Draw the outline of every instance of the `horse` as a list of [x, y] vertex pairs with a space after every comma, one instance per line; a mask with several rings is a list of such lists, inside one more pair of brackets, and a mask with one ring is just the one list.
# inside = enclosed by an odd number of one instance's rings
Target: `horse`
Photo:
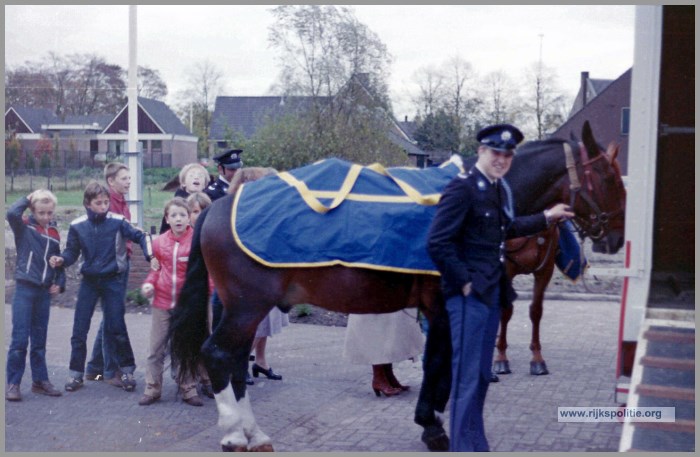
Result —
[[[234, 194], [216, 200], [198, 219], [195, 228], [186, 279], [171, 320], [171, 357], [184, 370], [194, 371], [202, 359], [211, 378], [219, 415], [218, 425], [226, 430], [220, 442], [223, 451], [273, 451], [272, 441], [257, 425], [246, 389], [245, 378], [250, 350], [257, 325], [274, 306], [287, 313], [295, 304], [310, 303], [330, 310], [346, 313], [387, 313], [410, 307], [419, 307], [431, 322], [445, 306], [436, 275], [378, 270], [344, 265], [275, 267], [267, 266], [253, 259], [237, 245], [232, 236], [232, 217]], [[596, 232], [600, 239], [607, 237], [609, 246], [616, 245], [625, 233], [616, 233], [601, 215], [613, 212], [608, 195], [619, 195], [613, 168], [602, 157], [588, 126], [589, 137], [584, 136], [586, 153], [571, 157], [574, 162], [568, 174], [564, 156], [579, 145], [561, 140], [544, 140], [512, 161], [517, 177], [511, 184], [518, 212], [540, 212], [555, 203], [569, 199], [582, 229]], [[212, 280], [225, 307], [220, 323], [209, 336], [207, 329], [208, 275]], [[594, 191], [584, 188], [575, 197], [568, 181], [574, 176], [583, 175]], [[596, 225], [594, 219], [602, 221]]]
[[[574, 223], [582, 243], [587, 238], [593, 240], [593, 252], [614, 254], [622, 247], [624, 239], [624, 210], [626, 202], [626, 194], [617, 157], [619, 145], [613, 142], [603, 151], [593, 138], [589, 125], [585, 122], [583, 130], [583, 144], [573, 137], [568, 147], [572, 148], [578, 145], [581, 153], [580, 163], [575, 164], [566, 151], [567, 180], [570, 190], [568, 200], [577, 213]], [[534, 278], [532, 301], [529, 308], [532, 325], [530, 374], [535, 375], [544, 375], [549, 373], [541, 351], [540, 334], [540, 324], [543, 314], [544, 293], [553, 275], [560, 228], [556, 224], [535, 235], [507, 240], [506, 245], [506, 273], [511, 279], [520, 274], [532, 274]], [[422, 439], [431, 451], [448, 451], [449, 440], [439, 419], [434, 411], [443, 412], [448, 399], [451, 379], [451, 360], [450, 327], [446, 312], [440, 312], [434, 324], [435, 332], [428, 332], [424, 362], [424, 376], [414, 417], [415, 423], [424, 427]], [[496, 374], [511, 374], [506, 351], [507, 345], [507, 327], [513, 313], [513, 307], [502, 309], [499, 332], [496, 344], [497, 352], [494, 362], [494, 374], [492, 381], [498, 379]], [[506, 177], [515, 189], [522, 173], [527, 173], [526, 167], [521, 167], [521, 162], [514, 160], [513, 167]], [[594, 177], [591, 167], [593, 161], [600, 161], [602, 166], [609, 169], [609, 173], [602, 174], [608, 182], [604, 185]], [[519, 148], [517, 156], [539, 145], [534, 142]], [[590, 210], [588, 217], [583, 217], [581, 212], [587, 206]], [[581, 184], [581, 173], [573, 171], [581, 167], [585, 188]], [[561, 188], [562, 182], [554, 182], [553, 188]], [[596, 151], [600, 154], [588, 156], [588, 151]], [[528, 205], [523, 203], [520, 209]]]

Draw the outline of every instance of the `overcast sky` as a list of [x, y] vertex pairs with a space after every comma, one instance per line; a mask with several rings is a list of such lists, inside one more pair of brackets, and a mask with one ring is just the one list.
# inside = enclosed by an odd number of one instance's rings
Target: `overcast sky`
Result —
[[[542, 63], [555, 69], [560, 88], [572, 98], [579, 88], [581, 71], [588, 71], [593, 79], [615, 79], [632, 66], [634, 33], [634, 5], [602, 6], [544, 5], [540, 6], [416, 5], [353, 5], [356, 17], [380, 37], [392, 56], [390, 91], [397, 118], [413, 117], [411, 94], [415, 92], [414, 71], [421, 67], [441, 64], [451, 57], [459, 56], [471, 63], [480, 75], [501, 69], [515, 80], [542, 55]], [[185, 87], [185, 70], [195, 62], [209, 60], [223, 72], [225, 79], [225, 96], [266, 95], [277, 75], [276, 54], [268, 45], [268, 29], [274, 22], [268, 6], [229, 5], [193, 6], [140, 5], [137, 9], [138, 23], [138, 64], [158, 70], [169, 88], [169, 97]], [[74, 6], [39, 6], [5, 5], [5, 64], [11, 67], [45, 58], [50, 50], [59, 54], [96, 53], [110, 62], [129, 68], [129, 9], [127, 5], [107, 6], [78, 5]]]

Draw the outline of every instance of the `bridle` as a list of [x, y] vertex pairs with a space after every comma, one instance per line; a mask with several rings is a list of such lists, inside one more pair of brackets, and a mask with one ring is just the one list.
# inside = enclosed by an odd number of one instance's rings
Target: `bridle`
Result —
[[592, 178], [593, 168], [593, 163], [604, 158], [603, 152], [593, 159], [589, 158], [588, 152], [584, 144], [579, 141], [579, 147], [583, 172], [583, 186], [579, 176], [572, 149], [568, 142], [564, 142], [563, 146], [570, 185], [570, 201], [569, 206], [574, 209], [576, 201], [580, 198], [592, 211], [588, 218], [577, 215], [571, 220], [581, 239], [589, 238], [594, 241], [598, 241], [607, 235], [609, 220], [623, 210], [619, 209], [609, 213], [601, 210], [595, 200], [602, 201], [602, 189], [594, 183]]

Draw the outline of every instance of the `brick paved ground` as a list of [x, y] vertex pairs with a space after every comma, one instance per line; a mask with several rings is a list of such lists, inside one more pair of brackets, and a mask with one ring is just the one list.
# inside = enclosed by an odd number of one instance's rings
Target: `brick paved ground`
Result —
[[[529, 349], [530, 326], [525, 302], [516, 302], [516, 312], [509, 329], [511, 370], [515, 371], [490, 388], [486, 406], [486, 427], [492, 451], [617, 451], [621, 429], [619, 424], [593, 423], [557, 423], [557, 406], [613, 406], [616, 342], [619, 313], [619, 301], [573, 301], [547, 300], [542, 335], [545, 356], [551, 375], [540, 377], [529, 376]], [[420, 363], [407, 361], [395, 365], [398, 378], [412, 386], [412, 390], [393, 398], [376, 398], [370, 388], [371, 368], [346, 364], [342, 359], [344, 328], [291, 324], [283, 333], [268, 340], [268, 357], [273, 367], [285, 377], [282, 382], [258, 380], [249, 390], [257, 420], [278, 451], [427, 451], [420, 439], [421, 428], [413, 423], [413, 413], [421, 378]], [[31, 372], [25, 372], [22, 386], [23, 402], [5, 404], [5, 451], [180, 451], [187, 452], [218, 451], [221, 432], [216, 426], [217, 414], [214, 401], [205, 398], [205, 407], [190, 407], [175, 398], [176, 387], [168, 377], [162, 401], [146, 408], [136, 405], [142, 392], [150, 316], [130, 314], [126, 318], [137, 361], [137, 392], [128, 393], [105, 384], [88, 381], [84, 389], [54, 399], [30, 393]], [[47, 358], [51, 380], [62, 388], [67, 376], [73, 310], [52, 307]], [[5, 306], [5, 352], [10, 336], [10, 306]], [[90, 344], [101, 315], [96, 314], [89, 337]]]

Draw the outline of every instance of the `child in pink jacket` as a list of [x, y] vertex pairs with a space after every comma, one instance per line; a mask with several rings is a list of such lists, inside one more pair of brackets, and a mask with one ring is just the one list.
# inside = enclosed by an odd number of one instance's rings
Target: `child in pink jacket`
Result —
[[[167, 201], [164, 210], [165, 219], [171, 228], [153, 240], [153, 254], [160, 266], [159, 271], [151, 270], [140, 290], [146, 298], [152, 298], [152, 322], [150, 336], [150, 346], [146, 369], [146, 387], [144, 395], [139, 401], [139, 405], [149, 405], [160, 399], [162, 391], [164, 364], [168, 346], [167, 341], [170, 317], [185, 279], [193, 231], [190, 225], [190, 211], [186, 201], [179, 196]], [[204, 401], [198, 396], [195, 380], [187, 378], [179, 387], [184, 402], [193, 406], [202, 406]]]

